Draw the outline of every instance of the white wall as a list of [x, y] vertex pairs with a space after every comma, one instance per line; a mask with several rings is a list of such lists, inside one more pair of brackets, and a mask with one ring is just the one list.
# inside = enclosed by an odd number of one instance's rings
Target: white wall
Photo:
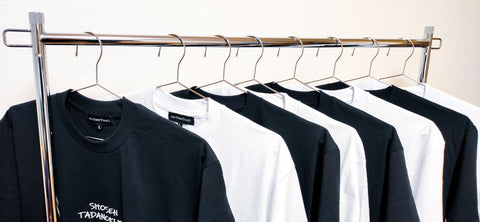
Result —
[[[162, 35], [170, 33], [181, 35], [214, 35], [237, 36], [256, 35], [266, 37], [279, 37], [293, 35], [301, 37], [355, 37], [398, 38], [403, 37], [422, 38], [424, 26], [431, 25], [436, 27], [435, 36], [443, 38], [443, 48], [432, 52], [429, 83], [436, 87], [479, 106], [480, 100], [480, 0], [449, 1], [445, 0], [414, 0], [318, 1], [308, 0], [286, 1], [281, 0], [271, 1], [246, 0], [242, 1], [215, 0], [199, 1], [180, 0], [154, 1], [136, 1], [10, 0], [0, 0], [0, 30], [7, 28], [28, 28], [28, 11], [45, 12], [46, 32], [68, 32], [77, 33], [87, 31], [110, 34], [143, 34]], [[181, 54], [181, 48], [163, 48], [161, 58], [156, 58], [157, 48], [106, 47], [100, 67], [100, 80], [107, 88], [120, 93], [143, 87], [154, 86], [172, 81], [175, 77], [176, 63]], [[12, 105], [35, 98], [31, 49], [9, 48], [2, 45], [0, 49], [0, 111], [1, 115]], [[50, 86], [53, 93], [90, 84], [94, 82], [94, 66], [98, 52], [98, 47], [80, 47], [79, 56], [74, 56], [75, 48], [48, 46], [47, 51]], [[227, 54], [227, 49], [209, 49], [207, 57], [203, 59], [203, 48], [189, 49], [181, 69], [181, 77], [188, 85], [200, 85], [220, 78], [223, 60]], [[294, 64], [300, 49], [282, 49], [280, 57], [276, 57], [276, 49], [268, 49], [258, 68], [258, 78], [267, 81], [286, 78], [292, 74]], [[298, 78], [308, 80], [329, 75], [338, 49], [321, 49], [319, 58], [315, 57], [316, 50], [308, 49], [299, 64]], [[360, 76], [367, 73], [370, 58], [374, 55], [375, 49], [357, 50], [355, 57], [350, 57], [348, 48], [338, 65], [338, 77]], [[227, 78], [233, 82], [251, 78], [255, 61], [260, 49], [241, 49], [239, 57], [230, 59], [227, 69]], [[374, 63], [372, 72], [376, 76], [401, 73], [404, 58], [409, 54], [409, 49], [393, 49], [387, 58], [385, 48]], [[407, 74], [417, 77], [421, 50], [417, 50], [407, 67]], [[11, 36], [14, 42], [28, 42], [28, 34]], [[100, 92], [84, 92], [92, 97], [101, 96]]]

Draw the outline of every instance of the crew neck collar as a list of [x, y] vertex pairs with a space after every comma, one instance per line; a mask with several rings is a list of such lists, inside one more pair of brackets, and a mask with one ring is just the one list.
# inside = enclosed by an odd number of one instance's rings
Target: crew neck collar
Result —
[[420, 85], [419, 85], [407, 87], [401, 87], [401, 89], [408, 91], [414, 94], [423, 98], [425, 98], [426, 95], [430, 93], [430, 91], [438, 90], [428, 85], [424, 84]]
[[367, 79], [356, 83], [355, 84], [356, 86], [362, 89], [367, 91], [376, 90], [380, 90], [388, 88], [392, 85], [384, 83], [383, 83], [380, 81], [370, 78]]
[[322, 89], [322, 93], [323, 92], [331, 96], [333, 96], [340, 100], [345, 102], [346, 103], [353, 106], [365, 106], [366, 103], [368, 98], [368, 92], [365, 91], [355, 86], [349, 86], [349, 88], [326, 90]]
[[151, 106], [150, 108], [156, 113], [168, 119], [169, 113], [174, 113], [194, 118], [194, 125], [183, 125], [184, 128], [193, 128], [202, 126], [205, 124], [212, 125], [218, 122], [217, 120], [221, 119], [223, 106], [214, 101], [210, 98], [204, 99], [203, 98], [197, 99], [186, 99], [175, 96], [158, 87], [146, 89], [143, 96]]
[[341, 89], [348, 88], [351, 86], [349, 85], [344, 82], [340, 81], [336, 81], [336, 82], [329, 83], [316, 86], [316, 88], [317, 88], [325, 90], [337, 90]]
[[252, 105], [256, 102], [254, 101], [256, 96], [251, 93], [244, 93], [236, 95], [232, 95], [228, 96], [214, 94], [198, 88], [197, 87], [193, 87], [192, 89], [205, 96], [209, 97], [232, 110], [233, 110], [238, 113], [247, 113]]
[[279, 84], [274, 82], [264, 84], [266, 85], [277, 91], [286, 93], [288, 95], [292, 98], [301, 101], [310, 101], [315, 103], [313, 104], [308, 104], [314, 106], [312, 107], [316, 107], [320, 106], [321, 102], [321, 96], [323, 95], [328, 96], [328, 95], [320, 91], [321, 92], [311, 91], [299, 91], [290, 89], [283, 86]]
[[[248, 91], [248, 93], [251, 93], [261, 98], [269, 98], [269, 102], [270, 102], [284, 109], [288, 106], [291, 105], [288, 96], [286, 93], [276, 93], [272, 91], [266, 92], [260, 92], [245, 88], [241, 87], [246, 91]], [[235, 88], [227, 85], [222, 85], [224, 86], [210, 87], [206, 90], [212, 94], [226, 96], [235, 96], [243, 94], [242, 92]]]
[[374, 90], [370, 90], [366, 91], [374, 95], [380, 96], [381, 98], [390, 99], [396, 96], [397, 90], [402, 90], [394, 86], [389, 86], [387, 87], [382, 89]]
[[[70, 136], [80, 145], [92, 152], [99, 153], [108, 153], [116, 151], [123, 144], [134, 127], [134, 115], [136, 112], [136, 106], [125, 98], [112, 101], [102, 101], [91, 99], [82, 95], [77, 92], [73, 92], [71, 89], [58, 94], [52, 99], [53, 105], [55, 108], [63, 126]], [[108, 137], [101, 141], [90, 139], [80, 131], [73, 121], [67, 109], [67, 103], [68, 103], [85, 113], [99, 115], [120, 115], [121, 119], [117, 127]]]

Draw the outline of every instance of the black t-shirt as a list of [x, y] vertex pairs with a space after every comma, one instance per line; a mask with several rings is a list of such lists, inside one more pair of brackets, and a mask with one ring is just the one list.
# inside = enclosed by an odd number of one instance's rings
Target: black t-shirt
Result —
[[448, 222], [468, 222], [479, 221], [477, 202], [476, 174], [477, 140], [478, 134], [477, 130], [469, 118], [459, 113], [434, 103], [409, 92], [394, 86], [389, 87], [381, 90], [376, 90], [368, 91], [372, 94], [387, 101], [432, 120], [438, 127], [442, 133], [445, 141], [444, 172], [444, 190], [443, 194], [444, 206], [444, 216]]
[[[337, 146], [326, 129], [318, 125], [305, 120], [260, 98], [250, 93], [233, 96], [222, 96], [216, 95], [194, 88], [192, 88], [202, 94], [209, 97], [257, 123], [279, 134], [285, 140], [290, 152], [296, 168], [309, 221], [320, 222], [332, 222], [339, 221], [340, 169], [340, 157], [339, 150]], [[173, 93], [174, 95], [185, 98], [198, 98], [197, 95], [187, 90], [184, 90]]]
[[[290, 96], [339, 121], [351, 126], [356, 129], [361, 138], [365, 149], [369, 197], [370, 217], [370, 222], [410, 222], [419, 221], [418, 215], [411, 190], [405, 163], [404, 151], [394, 127], [372, 116], [322, 92], [302, 92], [287, 89], [275, 83], [268, 83], [267, 85], [275, 90], [287, 93]], [[260, 85], [254, 85], [246, 88], [260, 92], [272, 92], [268, 89]]]
[[[90, 99], [79, 94], [67, 91], [50, 97], [53, 164], [56, 194], [60, 221], [149, 221], [205, 221], [234, 221], [226, 196], [225, 187], [220, 163], [206, 141], [148, 110], [125, 99], [108, 102], [103, 102]], [[2, 221], [44, 221], [43, 193], [35, 103], [32, 101], [11, 107], [0, 123], [0, 217]]]

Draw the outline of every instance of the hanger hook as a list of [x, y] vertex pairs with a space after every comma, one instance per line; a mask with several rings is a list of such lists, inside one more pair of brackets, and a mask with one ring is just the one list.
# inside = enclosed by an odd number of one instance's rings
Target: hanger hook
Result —
[[303, 41], [300, 39], [294, 36], [289, 36], [289, 38], [293, 38], [298, 43], [301, 45], [301, 50], [302, 50], [300, 55], [297, 60], [295, 64], [294, 73], [293, 77], [295, 78], [296, 76], [296, 74], [298, 63], [303, 56], [304, 52], [304, 48]]
[[179, 61], [177, 65], [177, 82], [179, 82], [179, 73], [180, 65], [184, 58], [186, 54], [186, 45], [182, 38], [179, 36], [175, 34], [168, 34], [175, 37], [181, 42], [183, 48], [183, 52], [182, 56]]
[[214, 35], [217, 37], [221, 38], [227, 43], [229, 48], [229, 52], [227, 57], [224, 62], [223, 71], [223, 76], [222, 80], [225, 80], [225, 73], [227, 61], [228, 61], [231, 55], [232, 48], [230, 43], [228, 39], [225, 37], [221, 35]]
[[261, 48], [261, 53], [255, 64], [253, 79], [256, 79], [256, 75], [257, 67], [259, 62], [263, 56], [264, 52], [264, 47], [263, 43], [258, 37], [251, 35], [247, 36], [248, 37], [253, 38], [260, 44]]
[[84, 32], [87, 34], [94, 36], [98, 42], [100, 47], [100, 53], [96, 63], [96, 84], [99, 84], [98, 72], [99, 62], [101, 61], [103, 54], [103, 44], [102, 42], [97, 35], [92, 32]]
[[100, 84], [99, 85], [99, 80], [98, 76], [99, 76], [98, 72], [99, 62], [100, 62], [103, 55], [103, 44], [99, 37], [95, 34], [91, 32], [84, 32], [87, 34], [94, 36], [98, 42], [98, 43], [100, 47], [100, 53], [96, 63], [96, 83], [92, 85], [88, 86], [75, 90], [71, 91], [74, 92], [76, 92], [82, 90], [96, 86], [97, 86], [120, 99], [123, 99], [120, 96], [109, 90]]
[[339, 55], [335, 61], [333, 69], [332, 76], [335, 76], [335, 74], [337, 63], [342, 56], [344, 51], [343, 44], [343, 42], [339, 39], [335, 37], [330, 37], [333, 39], [338, 43], [336, 44], [340, 43], [341, 49], [341, 51]]
[[412, 43], [412, 50], [410, 54], [406, 59], [404, 63], [404, 65], [402, 73], [403, 75], [405, 72], [406, 66], [409, 59], [413, 56], [415, 49], [415, 47], [413, 41], [409, 40], [411, 39], [404, 38], [403, 40], [408, 41], [411, 45]]
[[370, 63], [368, 75], [370, 76], [371, 75], [371, 71], [372, 65], [374, 61], [378, 55], [380, 50], [380, 48], [376, 40], [377, 39], [375, 39], [371, 37], [366, 37], [375, 44], [377, 48], [377, 51], [374, 57], [372, 58]]

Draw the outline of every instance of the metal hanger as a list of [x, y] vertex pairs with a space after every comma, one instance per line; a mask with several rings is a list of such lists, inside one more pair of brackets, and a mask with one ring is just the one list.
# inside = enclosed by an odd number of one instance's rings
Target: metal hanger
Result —
[[419, 85], [423, 86], [424, 90], [423, 91], [423, 96], [425, 93], [425, 85], [421, 82], [405, 74], [405, 71], [407, 63], [409, 60], [413, 55], [415, 50], [415, 46], [413, 42], [410, 39], [404, 38], [403, 39], [412, 45], [412, 50], [411, 52], [404, 62], [404, 64], [403, 69], [401, 74], [390, 76], [380, 78], [380, 80], [392, 78], [401, 76], [406, 78], [414, 82], [418, 85]]
[[202, 98], [207, 100], [207, 97], [206, 97], [195, 91], [190, 88], [179, 81], [179, 72], [181, 63], [183, 60], [186, 54], [186, 45], [182, 38], [179, 36], [175, 34], [168, 34], [175, 37], [181, 42], [183, 48], [183, 52], [182, 56], [179, 61], [177, 65], [177, 68], [176, 81], [158, 86], [157, 88], [175, 84], [178, 84], [195, 94], [201, 97]]
[[377, 81], [383, 84], [388, 85], [390, 85], [382, 81], [371, 75], [371, 71], [372, 67], [374, 61], [378, 55], [380, 51], [380, 49], [379, 45], [376, 40], [376, 39], [370, 37], [366, 37], [370, 40], [376, 45], [377, 49], [377, 51], [375, 55], [371, 60], [370, 62], [368, 75], [363, 76], [359, 77], [358, 77], [344, 81], [344, 82], [348, 82], [361, 79], [368, 77]]
[[[98, 69], [99, 63], [103, 55], [103, 44], [102, 42], [97, 35], [91, 32], [84, 32], [95, 37], [97, 40], [99, 44], [100, 48], [100, 53], [96, 63], [96, 83], [92, 85], [87, 86], [79, 89], [73, 90], [70, 92], [77, 92], [86, 89], [91, 88], [97, 86], [111, 94], [120, 99], [122, 99], [123, 98], [102, 86], [99, 82], [99, 77], [98, 79], [99, 74], [98, 73]], [[98, 141], [104, 141], [104, 139], [102, 138], [85, 135], [86, 138]], [[78, 46], [77, 44], [76, 49], [75, 56], [78, 56]]]
[[407, 41], [408, 43], [412, 44], [412, 50], [411, 52], [404, 62], [404, 64], [403, 69], [401, 74], [379, 78], [380, 80], [402, 76], [412, 81], [413, 81], [418, 84], [423, 84], [417, 80], [412, 78], [407, 75], [405, 75], [405, 71], [407, 63], [412, 56], [413, 56], [415, 49], [414, 43], [409, 39], [404, 38], [403, 40]]
[[294, 36], [289, 36], [289, 38], [292, 38], [296, 40], [301, 46], [301, 53], [297, 60], [295, 64], [294, 73], [293, 71], [293, 76], [294, 77], [279, 81], [274, 82], [277, 84], [283, 82], [289, 81], [291, 80], [295, 80], [300, 83], [317, 92], [319, 92], [320, 91], [315, 88], [310, 86], [305, 83], [297, 78], [296, 77], [296, 72], [298, 64], [298, 63], [303, 56], [304, 52], [304, 46], [302, 40]]
[[84, 32], [95, 37], [99, 44], [100, 48], [100, 53], [96, 63], [96, 72], [95, 70], [96, 76], [96, 80], [95, 84], [90, 85], [82, 88], [71, 91], [72, 92], [77, 92], [86, 89], [91, 88], [97, 86], [111, 94], [120, 99], [123, 99], [120, 96], [109, 90], [103, 86], [99, 83], [99, 76], [98, 71], [99, 63], [102, 58], [103, 54], [103, 44], [102, 42], [97, 35], [91, 32]]
[[224, 62], [222, 80], [221, 80], [211, 83], [199, 87], [197, 88], [201, 88], [213, 85], [219, 83], [223, 82], [243, 92], [243, 93], [247, 93], [248, 92], [235, 85], [226, 80], [225, 79], [226, 65], [231, 55], [232, 48], [230, 43], [228, 39], [221, 35], [215, 35], [215, 36], [223, 39], [229, 47], [229, 52], [227, 57]]
[[255, 36], [250, 35], [246, 37], [254, 38], [261, 47], [261, 53], [255, 64], [253, 75], [253, 78], [248, 80], [236, 83], [234, 84], [237, 85], [238, 85], [253, 81], [259, 84], [273, 92], [283, 96], [283, 95], [279, 93], [279, 92], [268, 86], [256, 79], [256, 77], [257, 67], [259, 62], [262, 58], [264, 53], [264, 47], [263, 42], [259, 38]]
[[336, 41], [336, 45], [338, 45], [338, 43], [340, 43], [341, 49], [341, 51], [339, 55], [336, 60], [335, 60], [333, 69], [332, 74], [331, 76], [312, 81], [306, 82], [306, 84], [310, 84], [312, 83], [321, 81], [333, 78], [334, 79], [340, 82], [342, 82], [342, 80], [341, 80], [335, 76], [336, 72], [335, 73], [336, 69], [337, 63], [342, 56], [344, 51], [343, 44], [341, 40], [335, 37], [330, 37]]

